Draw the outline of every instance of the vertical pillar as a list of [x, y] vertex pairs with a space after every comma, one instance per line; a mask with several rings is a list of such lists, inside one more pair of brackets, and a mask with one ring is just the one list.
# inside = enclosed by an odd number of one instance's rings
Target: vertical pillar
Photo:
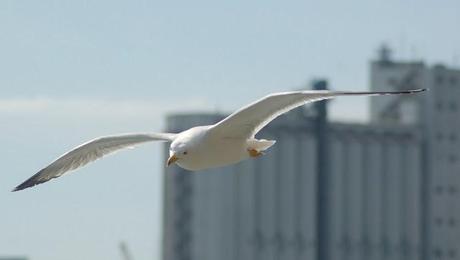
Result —
[[[314, 103], [314, 108], [316, 113], [315, 126], [315, 131], [317, 150], [317, 200], [316, 204], [317, 210], [316, 209], [317, 214], [316, 218], [317, 224], [317, 260], [329, 260], [328, 239], [329, 232], [328, 228], [329, 216], [328, 212], [329, 200], [328, 184], [329, 178], [327, 160], [328, 151], [327, 124], [327, 101], [324, 100]], [[317, 80], [313, 82], [313, 90], [327, 90], [327, 80]]]

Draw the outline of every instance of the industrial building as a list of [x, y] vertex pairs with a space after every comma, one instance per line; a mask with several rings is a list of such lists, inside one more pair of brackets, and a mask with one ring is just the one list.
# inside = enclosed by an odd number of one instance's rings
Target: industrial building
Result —
[[[367, 259], [459, 259], [460, 233], [459, 227], [460, 207], [458, 192], [460, 186], [457, 135], [460, 129], [457, 102], [460, 98], [460, 71], [439, 66], [428, 67], [421, 62], [395, 62], [384, 49], [379, 58], [371, 63], [370, 89], [377, 90], [404, 89], [425, 87], [431, 89], [427, 94], [403, 98], [395, 97], [372, 99], [371, 104], [371, 124], [350, 124], [327, 121], [327, 102], [317, 102], [313, 108], [299, 108], [275, 120], [257, 135], [262, 138], [276, 139], [277, 143], [262, 157], [245, 161], [231, 166], [192, 173], [175, 166], [166, 169], [165, 175], [163, 260], [259, 259], [268, 260], [287, 260], [310, 259], [314, 260]], [[177, 114], [167, 117], [167, 131], [177, 132], [196, 125], [213, 124], [225, 116], [217, 114]], [[326, 87], [326, 81], [316, 81], [313, 86], [320, 89]]]
[[387, 90], [391, 89], [400, 90], [412, 88], [426, 88], [430, 91], [422, 97], [409, 96], [396, 98], [392, 97], [384, 100], [372, 99], [371, 106], [372, 122], [390, 126], [411, 124], [416, 127], [415, 131], [420, 131], [424, 141], [422, 172], [425, 177], [422, 183], [423, 221], [422, 251], [423, 259], [460, 259], [460, 195], [460, 149], [458, 137], [460, 133], [460, 112], [459, 108], [460, 96], [460, 70], [442, 65], [427, 66], [421, 61], [397, 62], [392, 60], [388, 49], [383, 48], [379, 59], [371, 63], [371, 90]]

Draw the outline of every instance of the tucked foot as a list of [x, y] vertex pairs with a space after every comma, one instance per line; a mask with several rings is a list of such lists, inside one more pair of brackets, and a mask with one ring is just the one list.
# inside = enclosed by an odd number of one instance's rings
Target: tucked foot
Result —
[[255, 150], [257, 149], [248, 148], [247, 150], [250, 156], [251, 157], [256, 158], [254, 157], [258, 157], [264, 154], [265, 153]]

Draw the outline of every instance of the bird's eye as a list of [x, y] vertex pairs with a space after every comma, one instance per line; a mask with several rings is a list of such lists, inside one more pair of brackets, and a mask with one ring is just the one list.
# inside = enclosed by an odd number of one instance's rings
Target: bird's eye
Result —
[[184, 150], [183, 155], [187, 155], [188, 153], [189, 152], [185, 151]]

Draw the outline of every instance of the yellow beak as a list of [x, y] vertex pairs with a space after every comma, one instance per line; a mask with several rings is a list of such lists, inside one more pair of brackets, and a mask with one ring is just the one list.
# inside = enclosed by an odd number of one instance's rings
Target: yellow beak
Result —
[[176, 155], [174, 155], [174, 154], [170, 156], [167, 161], [167, 166], [169, 166], [174, 163], [179, 159]]

